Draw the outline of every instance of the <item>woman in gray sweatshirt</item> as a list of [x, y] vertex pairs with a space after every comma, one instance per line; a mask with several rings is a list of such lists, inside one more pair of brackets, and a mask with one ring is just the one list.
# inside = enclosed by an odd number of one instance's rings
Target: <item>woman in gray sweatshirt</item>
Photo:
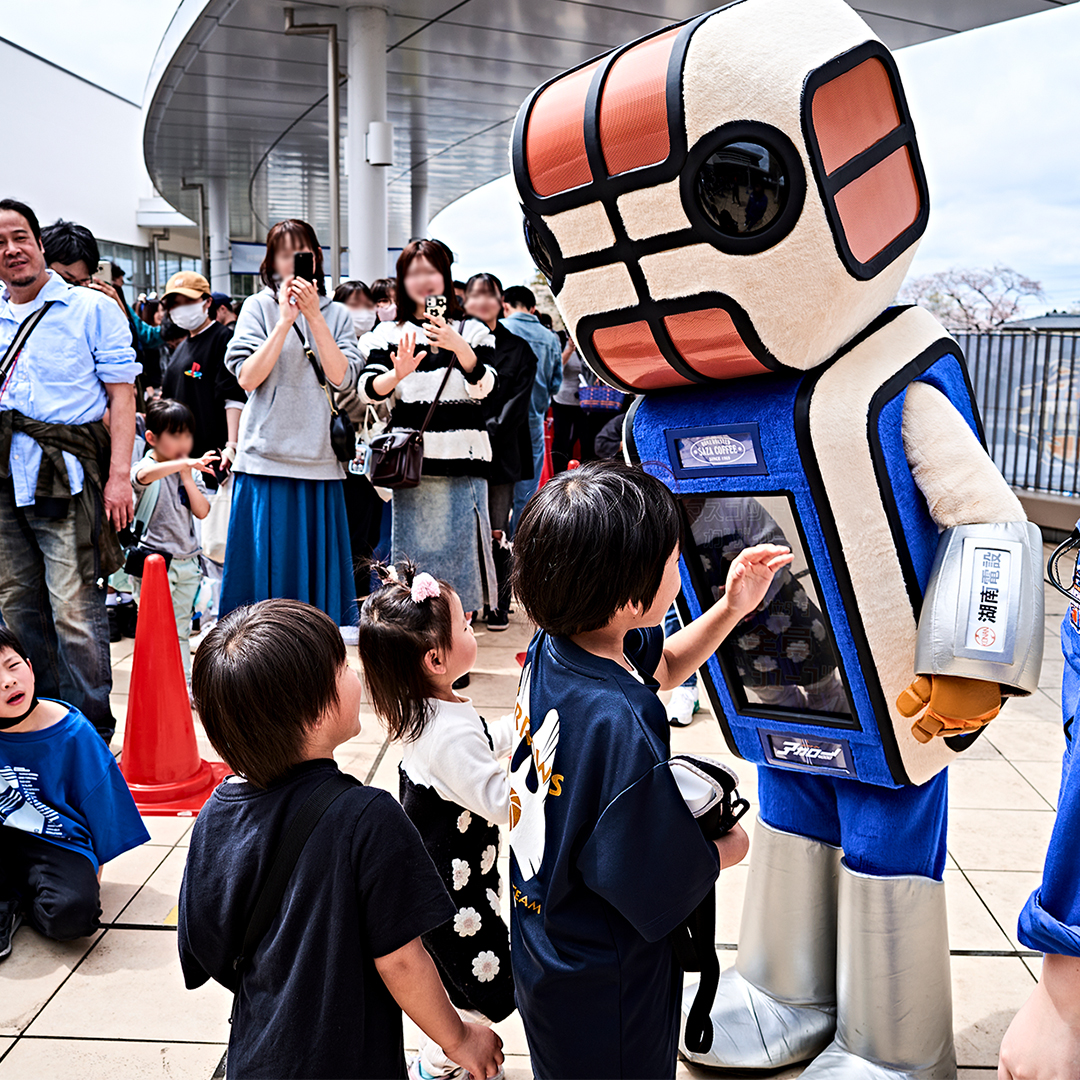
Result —
[[[224, 363], [249, 396], [241, 417], [220, 610], [222, 615], [240, 606], [269, 598], [288, 598], [308, 602], [322, 609], [340, 625], [351, 625], [355, 618], [355, 594], [343, 484], [345, 473], [330, 443], [330, 400], [305, 352], [306, 343], [321, 364], [329, 389], [342, 390], [354, 387], [362, 364], [348, 309], [325, 296], [321, 249], [311, 225], [292, 218], [271, 227], [260, 275], [266, 288], [244, 301]], [[314, 283], [293, 276], [294, 255], [305, 252], [314, 255]]]

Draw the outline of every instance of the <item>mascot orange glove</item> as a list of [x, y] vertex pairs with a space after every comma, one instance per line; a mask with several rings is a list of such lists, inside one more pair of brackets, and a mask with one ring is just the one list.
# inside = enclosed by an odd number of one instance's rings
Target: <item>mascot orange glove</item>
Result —
[[897, 698], [897, 707], [902, 715], [909, 718], [917, 716], [925, 707], [925, 711], [912, 726], [912, 734], [921, 743], [926, 743], [936, 736], [945, 737], [970, 733], [984, 726], [997, 716], [1001, 706], [1000, 686], [996, 683], [945, 675], [918, 676]]

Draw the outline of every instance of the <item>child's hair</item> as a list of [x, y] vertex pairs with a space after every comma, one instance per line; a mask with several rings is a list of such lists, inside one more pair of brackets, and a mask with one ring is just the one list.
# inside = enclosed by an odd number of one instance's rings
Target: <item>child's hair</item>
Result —
[[25, 660], [29, 661], [29, 656], [17, 635], [6, 625], [0, 625], [0, 653], [9, 648]]
[[620, 608], [629, 603], [650, 607], [657, 594], [669, 558], [682, 541], [682, 516], [675, 498], [662, 481], [640, 469], [612, 461], [596, 461], [555, 476], [529, 500], [516, 527], [512, 579], [515, 592], [528, 616], [541, 628], [554, 635], [574, 635], [605, 627]]
[[337, 678], [347, 656], [339, 627], [321, 610], [296, 600], [272, 599], [236, 609], [222, 618], [206, 637], [195, 654], [192, 672], [193, 699], [211, 743], [224, 760], [256, 787], [265, 788], [300, 760], [308, 731], [317, 720], [338, 703]]
[[378, 278], [373, 281], [369, 290], [372, 301], [375, 303], [382, 301], [387, 301], [394, 302], [396, 293], [396, 280], [392, 278]]
[[194, 431], [194, 418], [190, 409], [184, 404], [173, 399], [161, 398], [149, 402], [146, 408], [146, 428], [156, 436], [166, 433], [171, 434], [180, 434]]
[[424, 663], [425, 656], [432, 650], [444, 655], [451, 648], [453, 636], [452, 613], [449, 597], [452, 586], [439, 580], [440, 594], [414, 603], [410, 587], [419, 570], [411, 560], [403, 560], [394, 568], [373, 564], [383, 584], [365, 600], [361, 608], [358, 631], [358, 649], [369, 694], [374, 707], [394, 739], [414, 739], [421, 734], [433, 711], [429, 701], [433, 690]]

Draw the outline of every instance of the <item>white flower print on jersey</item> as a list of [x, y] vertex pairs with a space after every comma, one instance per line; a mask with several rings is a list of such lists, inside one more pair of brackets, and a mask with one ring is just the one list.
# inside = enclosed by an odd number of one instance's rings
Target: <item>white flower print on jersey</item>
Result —
[[489, 873], [495, 864], [497, 854], [495, 845], [489, 845], [482, 854], [480, 865], [481, 874], [485, 875]]
[[484, 950], [472, 962], [472, 974], [481, 982], [489, 982], [493, 980], [500, 970], [500, 962], [495, 953], [489, 950]]
[[471, 872], [471, 868], [465, 860], [459, 859], [452, 859], [453, 889], [456, 891], [462, 889], [468, 882]]
[[457, 820], [457, 830], [463, 834], [467, 831], [472, 821], [472, 814], [467, 810], [463, 810]]
[[481, 928], [482, 923], [480, 914], [472, 907], [460, 908], [455, 916], [453, 924], [455, 932], [462, 937], [474, 936]]
[[486, 895], [489, 903], [496, 915], [500, 913], [500, 896], [495, 890], [488, 888], [486, 891]]

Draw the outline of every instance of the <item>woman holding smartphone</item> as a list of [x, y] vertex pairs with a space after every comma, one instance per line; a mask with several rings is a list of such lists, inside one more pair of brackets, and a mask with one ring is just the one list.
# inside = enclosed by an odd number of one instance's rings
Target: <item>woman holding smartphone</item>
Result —
[[495, 386], [495, 372], [491, 365], [496, 340], [489, 327], [475, 319], [465, 319], [457, 307], [447, 248], [437, 240], [413, 240], [397, 260], [397, 320], [380, 322], [358, 342], [366, 363], [357, 385], [361, 400], [372, 404], [388, 400], [392, 408], [391, 428], [419, 430], [450, 366], [450, 375], [425, 434], [422, 479], [418, 487], [393, 491], [392, 558], [411, 557], [427, 572], [454, 584], [466, 613], [497, 604], [494, 566], [491, 555], [487, 481], [491, 460], [491, 448], [481, 402]]
[[220, 608], [221, 615], [243, 605], [272, 597], [306, 601], [326, 612], [339, 625], [355, 624], [355, 596], [349, 534], [343, 488], [345, 473], [330, 444], [330, 401], [304, 348], [312, 350], [324, 373], [328, 389], [339, 391], [354, 387], [361, 363], [349, 309], [326, 297], [321, 249], [311, 224], [291, 218], [271, 227], [260, 275], [265, 287], [243, 303], [224, 362], [249, 397], [241, 417], [237, 453], [232, 469], [235, 477]]

